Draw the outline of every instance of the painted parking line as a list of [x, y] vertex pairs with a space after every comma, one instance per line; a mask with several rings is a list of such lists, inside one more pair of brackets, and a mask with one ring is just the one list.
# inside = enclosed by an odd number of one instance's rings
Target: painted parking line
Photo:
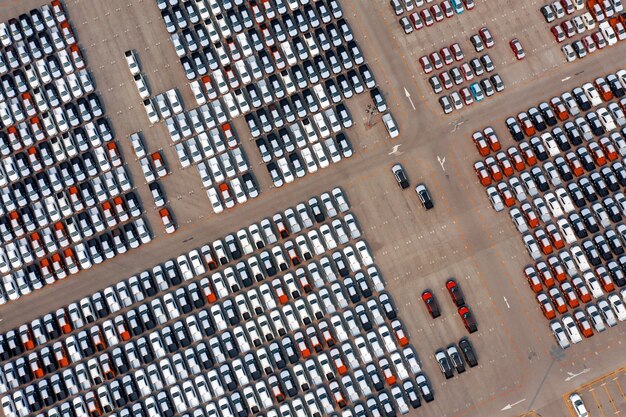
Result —
[[[616, 407], [614, 395], [612, 396], [608, 387], [612, 387], [614, 381], [622, 398], [625, 398], [623, 390], [619, 382], [619, 378], [626, 374], [626, 368], [623, 367], [598, 377], [591, 381], [586, 383], [575, 389], [563, 394], [562, 398], [572, 417], [576, 417], [576, 414], [569, 400], [569, 396], [575, 391], [585, 398], [590, 393], [600, 414], [604, 417], [615, 415], [620, 415], [621, 411]], [[591, 407], [587, 398], [586, 406], [590, 412], [592, 407]], [[610, 403], [612, 408], [608, 407], [606, 403], [607, 398]], [[591, 415], [598, 415], [596, 412]]]

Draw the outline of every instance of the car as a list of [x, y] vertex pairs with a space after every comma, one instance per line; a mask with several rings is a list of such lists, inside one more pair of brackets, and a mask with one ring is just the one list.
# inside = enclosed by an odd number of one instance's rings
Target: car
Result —
[[458, 284], [455, 279], [451, 278], [446, 281], [446, 287], [453, 301], [458, 308], [465, 304], [464, 296]]
[[589, 414], [583, 401], [581, 397], [578, 393], [575, 392], [569, 395], [569, 400], [571, 405], [573, 409], [576, 414], [576, 417], [589, 417]]
[[398, 137], [400, 133], [395, 121], [390, 113], [386, 113], [382, 115], [382, 120], [389, 135], [392, 139]]
[[564, 329], [562, 324], [558, 319], [554, 319], [550, 324], [550, 327], [557, 342], [562, 349], [570, 348], [570, 343]]
[[458, 308], [458, 313], [462, 320], [465, 326], [469, 333], [473, 333], [477, 331], [477, 325], [475, 320], [471, 311], [468, 306], [464, 306]]
[[424, 184], [418, 184], [415, 189], [416, 192], [419, 198], [422, 205], [426, 210], [431, 210], [434, 206], [434, 204], [431, 196], [427, 188]]
[[525, 52], [520, 42], [517, 38], [513, 38], [509, 43], [510, 46], [515, 55], [517, 60], [522, 60], [526, 57]]
[[176, 229], [176, 227], [173, 221], [168, 209], [167, 208], [163, 208], [159, 210], [159, 214], [163, 223], [164, 224], [166, 233], [170, 234], [174, 232]]
[[480, 37], [484, 43], [487, 48], [492, 48], [495, 44], [495, 42], [488, 28], [486, 27], [482, 27], [479, 31], [478, 33]]
[[435, 358], [439, 365], [441, 371], [445, 378], [449, 379], [453, 377], [453, 370], [452, 365], [448, 356], [444, 349], [440, 349], [435, 352]]
[[438, 318], [441, 314], [440, 310], [439, 305], [434, 295], [431, 291], [427, 290], [423, 292], [421, 297], [427, 307], [428, 311], [432, 318]]
[[425, 56], [420, 57], [419, 61], [425, 74], [429, 74], [433, 71], [433, 67], [428, 56], [424, 55]]
[[391, 169], [396, 181], [401, 188], [401, 189], [405, 189], [409, 187], [409, 182], [406, 175], [404, 168], [399, 164], [395, 164]]

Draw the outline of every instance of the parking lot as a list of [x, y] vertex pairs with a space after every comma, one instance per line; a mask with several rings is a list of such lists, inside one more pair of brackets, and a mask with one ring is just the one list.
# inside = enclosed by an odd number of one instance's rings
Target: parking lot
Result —
[[623, 388], [626, 381], [626, 373], [623, 367], [610, 373], [597, 378], [577, 388], [573, 391], [563, 396], [563, 400], [566, 404], [572, 416], [576, 415], [569, 398], [571, 393], [576, 393], [580, 395], [582, 400], [590, 413], [606, 416], [622, 414], [626, 403], [626, 398]]
[[[257, 222], [275, 212], [277, 207], [287, 207], [339, 184], [347, 192], [355, 214], [415, 346], [438, 399], [418, 412], [425, 415], [518, 415], [530, 408], [545, 416], [544, 409], [557, 408], [553, 415], [568, 415], [560, 396], [587, 380], [616, 369], [615, 357], [623, 357], [623, 325], [559, 354], [554, 349], [556, 345], [522, 276], [523, 268], [529, 259], [507, 215], [495, 216], [471, 168], [477, 154], [470, 135], [490, 124], [505, 138], [505, 117], [598, 76], [625, 67], [618, 57], [623, 45], [596, 54], [561, 68], [562, 55], [538, 11], [540, 2], [516, 3], [501, 0], [495, 8], [477, 0], [476, 9], [457, 18], [462, 36], [451, 34], [450, 25], [436, 26], [406, 40], [385, 1], [371, 7], [356, 2], [342, 1], [347, 18], [400, 127], [401, 137], [390, 143], [378, 116], [373, 117], [374, 128], [366, 128], [368, 99], [362, 96], [347, 104], [355, 123], [349, 135], [359, 137], [353, 158], [327, 170], [324, 176], [306, 176], [284, 190], [270, 188], [271, 178], [258, 166], [261, 198], [214, 218], [197, 173], [174, 166], [162, 183], [180, 226], [174, 235], [165, 238], [156, 226], [161, 224], [156, 211], [146, 205], [147, 216], [157, 235], [149, 247], [136, 249], [139, 256], [119, 256], [108, 266], [81, 273], [79, 278], [55, 284], [54, 294], [46, 289], [0, 311], [2, 332], [94, 292], [94, 285], [101, 289], [171, 257], [174, 246], [177, 254], [198, 247], [198, 243], [239, 229], [246, 218]], [[66, 3], [81, 44], [119, 139], [141, 129], [151, 149], [162, 149], [167, 161], [178, 161], [164, 125], [150, 127], [123, 58], [124, 51], [135, 47], [139, 52], [152, 90], [158, 92], [177, 87], [186, 103], [194, 100], [156, 8], [141, 2], [85, 6], [84, 2]], [[416, 59], [428, 51], [457, 42], [464, 48], [471, 48], [468, 38], [487, 22], [497, 42], [492, 57], [507, 87], [504, 93], [447, 118], [441, 118], [441, 110]], [[480, 327], [471, 337], [481, 364], [445, 382], [433, 357], [435, 351], [467, 334], [443, 285], [450, 276], [458, 279]], [[435, 200], [435, 209], [425, 213], [412, 190], [399, 191], [388, 168], [400, 161], [407, 170], [411, 184], [426, 182]], [[432, 320], [419, 297], [429, 287], [440, 300], [443, 315]], [[147, 185], [143, 185], [139, 163], [128, 165], [142, 201], [151, 201]], [[508, 46], [508, 38], [518, 36], [528, 51], [526, 61], [516, 62]], [[252, 167], [261, 162], [254, 143], [241, 138]], [[123, 154], [132, 163], [130, 143], [120, 139]], [[26, 11], [27, 3], [6, 11], [8, 17]], [[240, 118], [234, 122], [236, 132], [247, 132]], [[568, 374], [583, 371], [583, 362], [591, 370], [572, 379]], [[417, 109], [405, 98], [405, 87]], [[148, 12], [151, 19], [137, 17]]]

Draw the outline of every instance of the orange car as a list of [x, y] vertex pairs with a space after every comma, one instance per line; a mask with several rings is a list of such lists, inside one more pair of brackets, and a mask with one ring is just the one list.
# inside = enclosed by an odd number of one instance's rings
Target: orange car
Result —
[[200, 283], [200, 285], [208, 302], [210, 303], [215, 302], [217, 298], [216, 295], [208, 278], [204, 278]]
[[537, 229], [534, 234], [537, 241], [543, 253], [546, 255], [553, 253], [553, 247], [551, 243], [544, 230], [542, 229]]
[[67, 352], [62, 342], [59, 341], [54, 344], [53, 347], [54, 356], [57, 362], [59, 367], [64, 367], [68, 366], [70, 362], [69, 361]]
[[542, 291], [542, 286], [536, 271], [533, 266], [528, 266], [523, 270], [529, 285], [533, 292], [538, 293]]
[[536, 264], [537, 270], [539, 272], [539, 276], [543, 283], [547, 288], [555, 287], [555, 281], [551, 271], [548, 267], [546, 263], [541, 261]]
[[480, 182], [483, 186], [487, 186], [491, 184], [491, 178], [487, 169], [485, 165], [482, 161], [477, 161], [474, 165], [474, 169], [477, 175]]
[[330, 351], [330, 355], [334, 366], [337, 371], [340, 375], [343, 375], [347, 373], [347, 368], [341, 356], [341, 355], [340, 351], [336, 348], [332, 348]]
[[306, 343], [304, 336], [301, 332], [299, 332], [294, 335], [294, 339], [297, 345], [303, 359], [304, 358], [305, 359], [309, 357], [311, 353], [309, 348], [307, 344]]
[[557, 256], [550, 256], [547, 260], [550, 268], [555, 277], [558, 282], [563, 282], [567, 279], [567, 275], [565, 269], [560, 261]]
[[128, 332], [128, 327], [123, 317], [119, 316], [115, 318], [115, 326], [116, 330], [122, 341], [126, 341], [130, 339], [131, 337], [129, 330]]
[[272, 281], [272, 287], [273, 287], [279, 302], [282, 304], [286, 304], [288, 301], [288, 297], [284, 289], [281, 281], [280, 278], [277, 278]]
[[516, 147], [510, 147], [507, 151], [508, 156], [509, 158], [512, 162], [515, 169], [519, 172], [519, 171], [523, 171], [525, 169], [525, 165], [524, 160]]
[[501, 169], [505, 176], [509, 176], [513, 175], [514, 171], [513, 166], [508, 158], [504, 152], [500, 152], [496, 154], [496, 158]]
[[556, 314], [554, 308], [551, 303], [548, 297], [545, 293], [541, 292], [536, 295], [536, 299], [540, 306], [543, 314], [548, 320], [555, 318]]
[[588, 145], [589, 154], [590, 153], [594, 161], [598, 166], [602, 166], [606, 164], [606, 157], [604, 153], [598, 144], [594, 142], [593, 142]]
[[562, 314], [566, 312], [567, 312], [567, 306], [562, 296], [562, 295], [558, 289], [554, 287], [549, 290], [549, 295], [553, 305], [555, 306], [557, 311]]
[[31, 353], [28, 357], [29, 366], [34, 377], [36, 379], [43, 377], [45, 373], [41, 365], [41, 362], [37, 354], [38, 353]]
[[33, 336], [31, 331], [28, 325], [22, 325], [19, 329], [19, 334], [21, 342], [25, 350], [30, 350], [34, 348], [35, 344]]
[[574, 318], [577, 325], [580, 331], [586, 339], [594, 335], [593, 330], [590, 323], [585, 314], [582, 310], [578, 310], [574, 312]]
[[537, 162], [537, 158], [534, 152], [528, 143], [524, 142], [522, 142], [519, 146], [520, 153], [521, 153], [525, 161], [528, 166], [532, 166], [536, 164]]
[[71, 332], [73, 330], [71, 322], [68, 317], [64, 309], [60, 309], [56, 311], [55, 316], [60, 329], [63, 334], [67, 334]]
[[491, 176], [494, 181], [500, 181], [503, 177], [501, 168], [493, 157], [487, 157], [485, 160], [485, 164], [486, 164], [488, 169]]
[[400, 346], [403, 347], [407, 345], [408, 345], [409, 341], [408, 337], [400, 321], [396, 319], [391, 322], [391, 326], [397, 339]]
[[481, 156], [485, 156], [489, 155], [490, 151], [490, 149], [485, 137], [484, 136], [481, 131], [478, 131], [473, 133], [472, 139], [478, 151]]

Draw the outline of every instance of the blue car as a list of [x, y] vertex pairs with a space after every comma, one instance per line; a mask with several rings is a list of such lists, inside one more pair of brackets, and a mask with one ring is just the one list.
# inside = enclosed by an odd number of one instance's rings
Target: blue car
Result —
[[478, 83], [472, 83], [469, 88], [474, 98], [477, 102], [483, 100], [484, 98], [484, 94], [482, 90], [482, 89]]
[[464, 10], [465, 10], [463, 5], [462, 0], [450, 0], [450, 2], [456, 14], [460, 14], [464, 12]]

